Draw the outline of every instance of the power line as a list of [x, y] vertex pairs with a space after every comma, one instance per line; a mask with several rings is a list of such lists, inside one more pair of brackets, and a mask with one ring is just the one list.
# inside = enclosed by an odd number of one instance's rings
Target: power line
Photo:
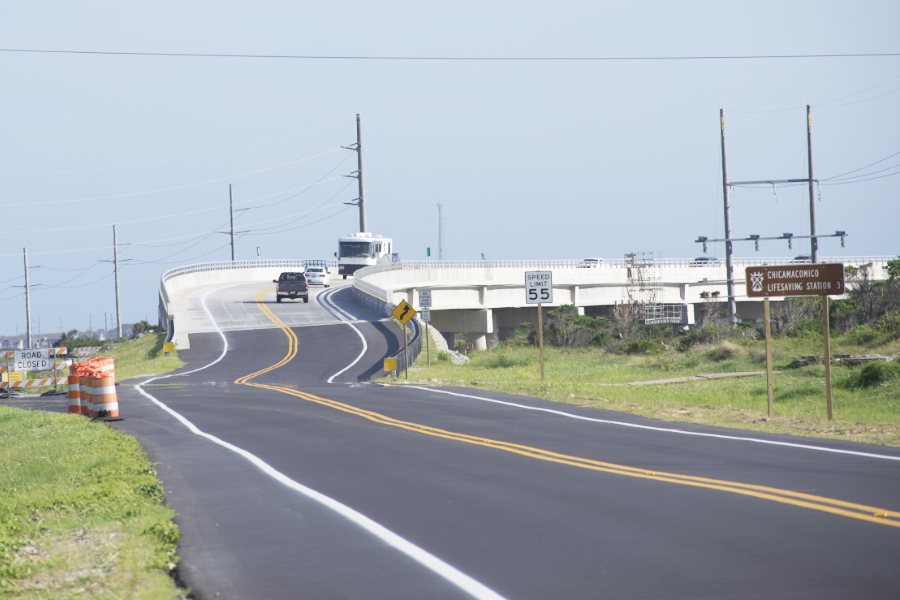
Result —
[[133, 164], [125, 165], [102, 167], [87, 169], [40, 173], [0, 175], [0, 178], [10, 178], [44, 176], [85, 173], [154, 165], [190, 159], [242, 149], [258, 145], [293, 137], [349, 121], [353, 119], [343, 119], [338, 121], [319, 126], [314, 128], [281, 136], [234, 147], [185, 156]]
[[862, 170], [880, 163], [885, 161], [895, 156], [900, 155], [900, 150], [886, 157], [862, 167], [822, 180], [827, 181], [844, 177], [846, 175]]
[[69, 200], [65, 200], [41, 202], [31, 202], [8, 204], [0, 205], [0, 208], [14, 207], [19, 206], [31, 206], [58, 204], [65, 204], [98, 200], [103, 200], [137, 196], [198, 186], [223, 181], [261, 172], [277, 169], [286, 166], [326, 155], [341, 150], [335, 149], [327, 152], [312, 156], [298, 159], [282, 164], [235, 175], [204, 181], [153, 190], [98, 197]]
[[483, 56], [479, 57], [445, 56], [384, 56], [340, 55], [280, 55], [204, 53], [152, 52], [63, 50], [5, 48], [0, 52], [13, 53], [85, 55], [104, 56], [165, 57], [208, 58], [273, 59], [312, 60], [355, 60], [388, 61], [484, 61], [507, 62], [568, 61], [602, 62], [609, 61], [677, 61], [700, 60], [735, 60], [847, 58], [898, 57], [900, 53], [852, 53], [818, 54], [750, 55], [694, 55], [672, 56], [627, 56], [559, 57], [511, 57]]

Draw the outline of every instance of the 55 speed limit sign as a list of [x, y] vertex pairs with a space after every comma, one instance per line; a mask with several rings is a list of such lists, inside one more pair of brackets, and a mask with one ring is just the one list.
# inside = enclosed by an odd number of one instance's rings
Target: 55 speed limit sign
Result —
[[533, 271], [525, 273], [526, 304], [549, 304], [553, 302], [552, 279], [552, 271]]

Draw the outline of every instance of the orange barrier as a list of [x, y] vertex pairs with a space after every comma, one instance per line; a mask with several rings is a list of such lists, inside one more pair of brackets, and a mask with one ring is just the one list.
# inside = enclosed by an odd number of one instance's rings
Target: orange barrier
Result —
[[68, 387], [68, 413], [81, 414], [81, 405], [79, 379], [80, 379], [78, 375], [70, 374], [67, 379]]
[[114, 378], [110, 377], [99, 377], [92, 379], [93, 386], [92, 388], [95, 418], [119, 418], [119, 412], [116, 392]]
[[[80, 413], [95, 419], [108, 420], [120, 420], [117, 396], [115, 388], [115, 380], [114, 359], [105, 357], [98, 357], [70, 366], [70, 405], [74, 404], [75, 391], [71, 388], [76, 384], [78, 391]], [[69, 412], [76, 413], [73, 406]], [[74, 381], [77, 377], [77, 384]]]

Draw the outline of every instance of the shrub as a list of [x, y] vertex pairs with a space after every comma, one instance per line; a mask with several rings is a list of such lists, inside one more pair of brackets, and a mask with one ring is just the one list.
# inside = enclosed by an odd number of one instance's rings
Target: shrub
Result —
[[621, 351], [628, 355], [643, 354], [649, 354], [659, 352], [663, 347], [658, 343], [652, 342], [648, 340], [632, 340], [625, 343], [620, 346]]
[[855, 344], [860, 345], [868, 344], [875, 340], [879, 335], [878, 331], [866, 325], [860, 325], [853, 328], [847, 333], [847, 337]]
[[723, 340], [730, 338], [735, 334], [735, 330], [731, 327], [716, 325], [705, 325], [701, 327], [694, 328], [686, 332], [679, 339], [677, 348], [681, 351], [685, 351], [693, 346], [700, 345], [707, 345], [716, 344]]
[[720, 344], [710, 349], [707, 354], [712, 359], [719, 362], [737, 357], [743, 353], [743, 349], [739, 346], [728, 341], [725, 341]]
[[868, 388], [880, 385], [896, 380], [900, 379], [900, 363], [895, 362], [889, 363], [888, 362], [876, 361], [867, 364], [858, 371], [852, 374], [845, 383], [846, 387], [857, 388]]

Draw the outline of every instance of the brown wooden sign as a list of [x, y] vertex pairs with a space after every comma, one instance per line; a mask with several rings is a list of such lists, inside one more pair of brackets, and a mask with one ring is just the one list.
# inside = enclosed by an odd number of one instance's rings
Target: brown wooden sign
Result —
[[793, 296], [817, 296], [840, 295], [845, 293], [843, 264], [799, 264], [746, 267], [746, 276], [747, 296], [753, 298]]

